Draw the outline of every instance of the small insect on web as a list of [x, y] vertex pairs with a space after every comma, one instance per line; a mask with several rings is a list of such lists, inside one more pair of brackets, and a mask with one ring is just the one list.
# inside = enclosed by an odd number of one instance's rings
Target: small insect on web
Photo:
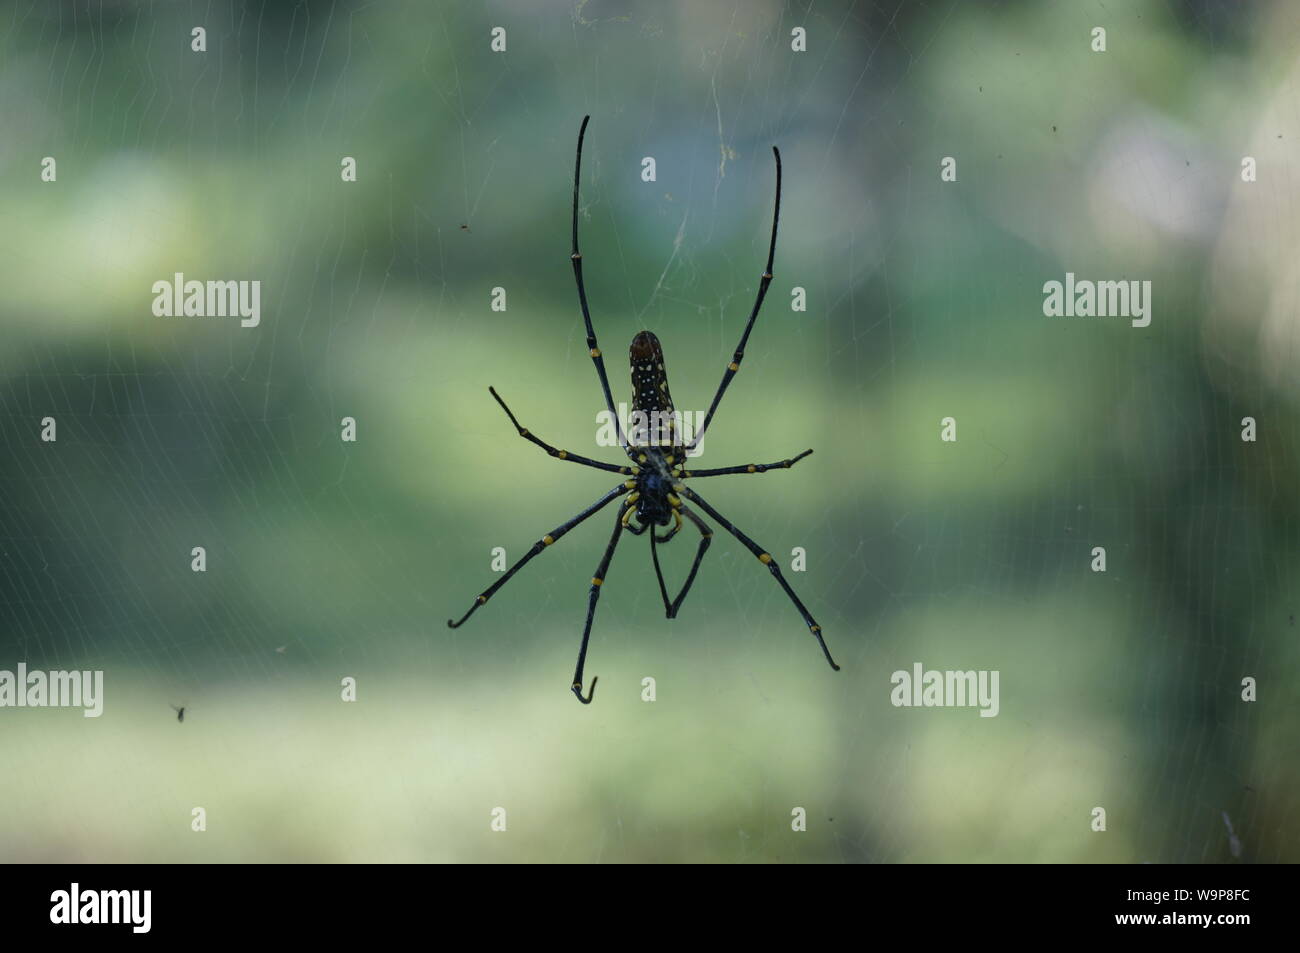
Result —
[[[685, 484], [688, 479], [726, 475], [763, 473], [771, 469], [788, 468], [813, 453], [811, 449], [779, 462], [694, 470], [687, 470], [688, 454], [699, 445], [722, 398], [743, 361], [746, 345], [772, 279], [781, 194], [781, 158], [775, 146], [776, 192], [769, 252], [755, 301], [742, 336], [699, 429], [685, 446], [672, 425], [673, 409], [660, 342], [651, 331], [642, 331], [633, 338], [630, 350], [634, 413], [666, 419], [670, 439], [634, 444], [627, 439], [614, 408], [611, 389], [589, 312], [578, 242], [579, 187], [583, 141], [590, 116], [584, 118], [579, 131], [574, 176], [571, 259], [587, 336], [587, 342], [608, 412], [632, 465], [618, 466], [558, 449], [525, 429], [492, 386], [489, 390], [520, 435], [560, 460], [629, 477], [592, 504], [541, 538], [476, 600], [459, 620], [448, 620], [449, 627], [458, 628], [514, 576], [529, 561], [613, 501], [622, 497], [610, 540], [592, 578], [586, 619], [571, 689], [581, 703], [591, 703], [598, 678], [593, 677], [587, 696], [583, 697], [583, 672], [597, 603], [612, 557], [624, 531], [636, 536], [649, 532], [652, 560], [667, 618], [675, 618], [693, 583], [713, 536], [712, 528], [684, 501], [689, 501], [731, 533], [765, 565], [801, 615], [833, 670], [839, 670], [827, 647], [818, 624], [784, 578], [774, 558]], [[670, 600], [656, 549], [675, 538], [683, 526], [683, 516], [700, 535], [694, 560], [681, 591]], [[661, 536], [655, 528], [673, 526]]]

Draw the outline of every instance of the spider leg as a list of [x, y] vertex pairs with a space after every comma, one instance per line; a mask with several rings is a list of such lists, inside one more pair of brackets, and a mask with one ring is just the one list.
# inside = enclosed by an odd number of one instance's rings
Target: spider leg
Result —
[[590, 704], [593, 698], [598, 677], [593, 677], [587, 696], [582, 696], [583, 675], [590, 634], [601, 589], [614, 553], [624, 527], [623, 515], [633, 507], [627, 503], [616, 518], [614, 530], [606, 549], [592, 579], [588, 610], [571, 690], [582, 704]]
[[578, 237], [579, 192], [582, 149], [586, 129], [590, 118], [589, 114], [582, 120], [576, 149], [572, 220], [572, 247], [571, 260], [586, 331], [589, 353], [595, 366], [608, 410], [615, 424], [620, 446], [627, 447], [627, 441], [622, 429], [621, 422], [615, 410], [612, 394], [603, 359], [593, 328], [589, 311], [582, 268], [582, 256], [579, 250]]
[[700, 470], [684, 470], [680, 473], [683, 478], [693, 478], [732, 474], [751, 473], [763, 473], [770, 469], [789, 468], [814, 452], [810, 449], [792, 458], [768, 464], [753, 464], [720, 468]]
[[[671, 619], [675, 618], [695, 579], [705, 553], [710, 545], [713, 534], [711, 529], [691, 511], [680, 505], [674, 510], [686, 515], [701, 533], [701, 537], [690, 572], [678, 596], [670, 602], [657, 554], [656, 539], [652, 534], [651, 544], [652, 558], [667, 618]], [[669, 540], [675, 534], [675, 530], [668, 535]]]
[[478, 597], [472, 606], [458, 621], [448, 620], [448, 626], [454, 629], [463, 624], [480, 606], [484, 604], [521, 569], [524, 565], [575, 527], [597, 512], [617, 497], [628, 492], [629, 488], [624, 484], [620, 484], [594, 503], [535, 543], [531, 549], [511, 566], [503, 575]]
[[778, 149], [774, 145], [773, 149], [776, 165], [776, 194], [773, 217], [771, 238], [765, 271], [761, 277], [756, 299], [744, 331], [707, 412], [704, 420], [687, 449], [694, 450], [702, 439], [717, 408], [732, 379], [738, 371], [744, 355], [746, 345], [773, 276], [773, 265], [779, 215], [781, 190], [781, 161]]
[[505, 412], [516, 429], [519, 435], [545, 450], [552, 457], [611, 472], [629, 475], [633, 472], [630, 467], [622, 467], [594, 460], [590, 458], [559, 449], [545, 442], [521, 426], [502, 398], [497, 393], [493, 387], [489, 387], [490, 392]]
[[822, 636], [820, 627], [783, 577], [777, 562], [753, 540], [731, 523], [689, 487], [683, 486], [677, 491], [697, 504], [752, 552], [772, 573], [778, 583], [789, 597], [819, 643], [826, 658], [832, 669], [838, 671], [840, 667], [835, 663]]

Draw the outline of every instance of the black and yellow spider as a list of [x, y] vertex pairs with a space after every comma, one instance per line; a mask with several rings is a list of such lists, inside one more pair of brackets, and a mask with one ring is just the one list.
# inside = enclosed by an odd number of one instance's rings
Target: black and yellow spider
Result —
[[[488, 388], [521, 436], [547, 451], [552, 457], [629, 477], [584, 510], [543, 537], [482, 594], [458, 621], [447, 620], [451, 629], [461, 625], [515, 575], [525, 564], [615, 499], [624, 496], [612, 535], [592, 580], [587, 615], [572, 686], [573, 693], [584, 705], [592, 702], [597, 680], [594, 676], [587, 697], [582, 694], [584, 666], [596, 605], [611, 560], [623, 530], [638, 536], [649, 530], [652, 558], [667, 617], [674, 618], [691, 587], [714, 533], [684, 501], [689, 500], [730, 532], [765, 565], [799, 611], [833, 670], [838, 670], [821, 634], [821, 629], [784, 578], [775, 559], [690, 488], [685, 480], [729, 474], [762, 473], [775, 468], [788, 468], [814, 452], [810, 449], [784, 461], [709, 469], [687, 470], [688, 453], [699, 444], [722, 398], [743, 360], [745, 347], [771, 281], [781, 196], [781, 164], [779, 151], [773, 147], [776, 164], [776, 196], [768, 258], [749, 320], [701, 425], [690, 442], [683, 445], [673, 425], [673, 410], [660, 343], [653, 333], [643, 330], [632, 339], [630, 357], [633, 391], [632, 413], [664, 420], [668, 437], [635, 445], [627, 440], [614, 408], [610, 386], [589, 313], [578, 243], [579, 188], [582, 147], [589, 116], [583, 118], [578, 139], [574, 179], [571, 258], [587, 335], [587, 343], [618, 438], [633, 466], [617, 466], [555, 448], [521, 426], [494, 388]], [[671, 541], [681, 529], [683, 515], [702, 535], [690, 571], [678, 597], [670, 601], [657, 555], [657, 545]], [[653, 529], [673, 522], [673, 528], [661, 537]]]

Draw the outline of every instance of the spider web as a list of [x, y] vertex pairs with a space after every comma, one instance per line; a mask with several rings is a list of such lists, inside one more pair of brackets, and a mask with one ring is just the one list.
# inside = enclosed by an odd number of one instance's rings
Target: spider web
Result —
[[[733, 3], [13, 3], [0, 16], [4, 231], [0, 422], [6, 452], [0, 513], [0, 668], [104, 670], [104, 716], [52, 709], [0, 709], [0, 851], [23, 860], [1271, 861], [1296, 859], [1296, 514], [1295, 247], [1295, 11], [1285, 4]], [[753, 303], [770, 227], [775, 143], [785, 168], [774, 281], [742, 366], [708, 434], [699, 466], [772, 462], [814, 448], [792, 471], [701, 480], [694, 489], [775, 555], [844, 669], [832, 674], [784, 593], [721, 527], [678, 619], [665, 621], [644, 539], [623, 538], [603, 589], [585, 672], [602, 686], [590, 708], [567, 692], [592, 573], [613, 527], [610, 508], [545, 551], [460, 630], [446, 629], [493, 580], [494, 548], [511, 560], [611, 486], [609, 475], [554, 461], [515, 436], [486, 389], [493, 383], [527, 428], [559, 447], [619, 463], [594, 441], [600, 401], [567, 261], [573, 146], [588, 113], [580, 218], [587, 290], [617, 400], [630, 399], [623, 347], [643, 327], [659, 334], [679, 410], [705, 410]], [[1065, 276], [1153, 281], [1153, 323], [1043, 317], [1042, 285]], [[925, 668], [1000, 672], [1000, 713], [892, 706], [890, 674]], [[152, 282], [187, 278], [262, 281], [262, 321], [153, 315]], [[662, 553], [674, 592], [696, 546], [690, 529]], [[1241, 181], [1242, 156], [1258, 159], [1258, 182]], [[1258, 678], [1259, 701], [1241, 701], [1242, 678]], [[40, 180], [42, 157], [57, 159], [57, 181]], [[1089, 47], [1095, 26], [1109, 31], [1105, 54]]]

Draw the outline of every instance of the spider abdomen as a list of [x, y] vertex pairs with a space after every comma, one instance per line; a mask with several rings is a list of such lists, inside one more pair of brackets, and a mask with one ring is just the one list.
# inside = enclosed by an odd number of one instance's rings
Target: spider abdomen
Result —
[[635, 417], [632, 428], [642, 438], [632, 442], [659, 446], [672, 446], [677, 443], [673, 404], [668, 385], [662, 349], [657, 336], [649, 331], [642, 331], [633, 338], [629, 352], [633, 393], [632, 412]]

